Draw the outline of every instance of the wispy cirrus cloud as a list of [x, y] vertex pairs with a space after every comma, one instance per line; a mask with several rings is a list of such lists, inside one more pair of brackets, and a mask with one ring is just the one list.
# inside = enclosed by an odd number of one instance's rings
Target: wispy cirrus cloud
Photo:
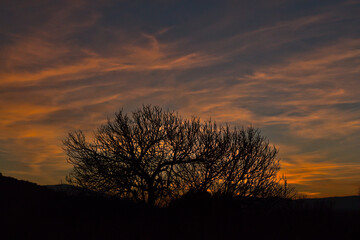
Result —
[[[76, 129], [83, 129], [89, 133], [121, 107], [129, 111], [145, 103], [157, 104], [175, 110], [186, 116], [196, 115], [206, 119], [210, 117], [224, 123], [259, 126], [275, 145], [279, 146], [284, 170], [290, 182], [296, 184], [302, 192], [315, 193], [319, 196], [349, 194], [359, 180], [354, 169], [357, 169], [360, 107], [359, 91], [360, 35], [355, 30], [360, 20], [356, 13], [357, 4], [349, 2], [320, 3], [315, 6], [312, 1], [300, 1], [292, 4], [285, 1], [238, 4], [231, 1], [204, 5], [189, 2], [186, 8], [177, 2], [160, 5], [156, 3], [144, 3], [143, 8], [134, 8], [135, 4], [125, 1], [88, 2], [82, 1], [66, 1], [62, 4], [44, 1], [24, 1], [19, 5], [9, 3], [7, 7], [12, 15], [0, 14], [13, 20], [13, 28], [0, 24], [0, 51], [0, 164], [4, 172], [43, 183], [57, 183], [70, 167], [61, 148], [61, 140], [67, 132]], [[325, 178], [331, 181], [336, 191], [324, 185]], [[337, 186], [347, 183], [349, 187], [342, 191]], [[146, 14], [143, 9], [153, 9], [153, 15]], [[352, 179], [352, 183], [341, 176], [346, 174]], [[32, 14], [31, 8], [40, 14]]]
[[[275, 65], [260, 69], [249, 75], [240, 79], [252, 82], [251, 88], [259, 94], [266, 92], [268, 94], [267, 99], [267, 105], [271, 104], [279, 108], [281, 113], [271, 116], [264, 116], [263, 121], [268, 124], [275, 123], [282, 123], [289, 124], [293, 131], [300, 135], [317, 138], [346, 135], [354, 131], [359, 131], [359, 112], [356, 108], [350, 109], [345, 108], [345, 106], [355, 106], [360, 100], [358, 96], [359, 87], [357, 83], [360, 72], [359, 66], [360, 56], [360, 52], [356, 49], [360, 47], [360, 41], [357, 39], [346, 39], [311, 52], [298, 55], [288, 59], [289, 63]], [[264, 91], [263, 86], [268, 87], [268, 84], [272, 86], [270, 91]], [[271, 90], [281, 94], [280, 97], [271, 94]]]

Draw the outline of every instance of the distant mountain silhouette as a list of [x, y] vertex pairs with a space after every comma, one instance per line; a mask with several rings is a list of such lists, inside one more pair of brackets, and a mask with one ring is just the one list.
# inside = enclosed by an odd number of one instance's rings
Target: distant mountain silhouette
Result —
[[320, 206], [325, 206], [334, 210], [343, 211], [360, 211], [360, 196], [346, 196], [342, 197], [337, 197], [317, 198], [309, 199], [297, 200], [300, 201], [304, 201], [305, 204], [309, 206], [315, 207]]
[[55, 192], [57, 192], [64, 193], [71, 196], [77, 196], [81, 195], [90, 196], [96, 196], [111, 197], [104, 194], [96, 192], [86, 189], [78, 187], [68, 184], [58, 184], [56, 185], [45, 185], [43, 186]]
[[56, 185], [43, 185], [47, 188], [57, 192], [67, 192], [71, 194], [72, 192], [80, 190], [78, 189], [72, 185], [68, 184], [58, 184]]

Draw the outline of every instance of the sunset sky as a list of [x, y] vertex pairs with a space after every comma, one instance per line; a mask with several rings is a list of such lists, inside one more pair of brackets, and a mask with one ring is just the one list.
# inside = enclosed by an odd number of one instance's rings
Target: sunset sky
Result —
[[259, 128], [280, 151], [282, 171], [299, 192], [311, 197], [356, 195], [360, 186], [360, 0], [323, 1], [307, 0], [217, 1], [213, 0], [157, 1], [88, 1], [11, 0], [0, 2], [0, 171], [4, 175], [35, 182], [39, 184], [57, 184], [63, 181], [71, 168], [62, 149], [62, 141], [70, 130], [82, 129], [89, 134], [121, 108], [129, 112], [145, 104], [159, 105], [166, 109], [176, 110], [185, 117], [198, 116], [205, 120], [211, 118], [219, 122], [243, 126], [252, 125]]

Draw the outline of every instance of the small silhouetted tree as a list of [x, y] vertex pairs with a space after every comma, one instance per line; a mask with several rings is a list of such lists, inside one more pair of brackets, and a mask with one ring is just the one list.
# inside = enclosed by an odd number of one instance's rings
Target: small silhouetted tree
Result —
[[115, 114], [115, 120], [109, 120], [97, 130], [92, 141], [88, 141], [82, 131], [71, 132], [64, 141], [64, 148], [68, 156], [68, 160], [75, 167], [66, 179], [75, 185], [92, 190], [135, 200], [145, 201], [151, 205], [178, 197], [189, 191], [200, 191], [233, 196], [250, 196], [257, 197], [282, 196], [285, 187], [277, 176], [280, 166], [277, 157], [278, 150], [270, 145], [267, 139], [261, 135], [259, 130], [251, 127], [245, 129], [219, 125], [212, 121], [200, 122], [199, 118], [184, 119], [175, 112], [171, 111], [165, 111], [156, 106], [144, 106], [128, 115], [121, 110]]

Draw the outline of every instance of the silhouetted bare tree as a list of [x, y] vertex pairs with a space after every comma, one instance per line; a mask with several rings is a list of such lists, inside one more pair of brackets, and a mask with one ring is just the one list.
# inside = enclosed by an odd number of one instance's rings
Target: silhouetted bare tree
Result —
[[276, 157], [278, 150], [270, 145], [267, 139], [261, 136], [259, 130], [251, 127], [241, 129], [218, 125], [211, 121], [201, 123], [198, 118], [184, 119], [175, 112], [171, 111], [164, 111], [158, 106], [144, 106], [128, 115], [122, 111], [115, 114], [115, 119], [100, 127], [97, 131], [92, 142], [88, 141], [82, 131], [70, 133], [64, 141], [64, 148], [74, 168], [67, 178], [69, 182], [82, 187], [135, 200], [145, 201], [152, 205], [178, 197], [189, 191], [207, 191], [214, 194], [222, 194], [234, 196], [280, 196], [284, 190], [277, 175], [280, 168], [279, 161]]

